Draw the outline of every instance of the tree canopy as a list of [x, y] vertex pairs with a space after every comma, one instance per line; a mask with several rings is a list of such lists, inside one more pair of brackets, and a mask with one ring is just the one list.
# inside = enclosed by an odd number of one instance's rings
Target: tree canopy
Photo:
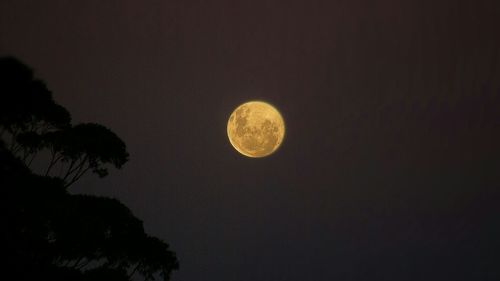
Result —
[[[129, 155], [124, 142], [113, 132], [101, 124], [89, 123], [72, 125], [69, 112], [53, 100], [51, 93], [43, 82], [35, 77], [33, 71], [14, 57], [0, 58], [0, 183], [2, 212], [0, 217], [5, 223], [5, 229], [1, 232], [2, 254], [7, 262], [6, 266], [15, 280], [92, 280], [123, 281], [138, 277], [148, 280], [169, 280], [172, 272], [178, 269], [178, 262], [175, 254], [164, 241], [146, 234], [142, 222], [124, 205], [116, 199], [87, 195], [71, 194], [68, 188], [88, 172], [104, 177], [108, 174], [110, 166], [119, 169], [128, 161]], [[46, 167], [38, 171], [30, 167], [35, 156], [46, 163]]]

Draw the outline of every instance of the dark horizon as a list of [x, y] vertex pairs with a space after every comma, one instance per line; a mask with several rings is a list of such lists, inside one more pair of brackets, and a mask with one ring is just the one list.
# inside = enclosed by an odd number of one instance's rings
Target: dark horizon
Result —
[[[179, 259], [181, 269], [173, 274], [172, 280], [266, 281], [275, 280], [497, 280], [500, 276], [500, 225], [496, 222], [500, 211], [500, 36], [500, 3], [496, 1], [365, 1], [141, 1], [42, 1], [5, 0], [0, 3], [0, 56], [12, 55], [34, 68], [36, 76], [45, 81], [55, 100], [70, 111], [76, 123], [96, 122], [112, 129], [127, 145], [131, 161], [101, 180], [91, 174], [82, 178], [70, 192], [116, 197], [144, 221], [145, 231], [168, 242]], [[286, 123], [286, 138], [277, 152], [264, 159], [248, 159], [233, 150], [226, 136], [227, 119], [237, 105], [253, 99], [268, 101], [279, 109]]]

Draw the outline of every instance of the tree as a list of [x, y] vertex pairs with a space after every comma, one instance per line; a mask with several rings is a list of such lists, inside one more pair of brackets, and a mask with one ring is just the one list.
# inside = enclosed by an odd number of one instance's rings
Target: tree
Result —
[[[130, 280], [134, 276], [141, 276], [146, 280], [169, 280], [172, 271], [178, 269], [178, 262], [174, 252], [170, 250], [168, 244], [145, 233], [142, 221], [135, 217], [127, 207], [115, 199], [86, 195], [69, 194], [67, 188], [89, 171], [101, 177], [106, 176], [110, 166], [120, 169], [129, 160], [125, 143], [108, 128], [94, 123], [71, 125], [71, 116], [65, 108], [55, 103], [50, 92], [42, 81], [35, 79], [32, 70], [15, 58], [8, 57], [0, 59], [0, 186], [1, 219], [7, 227], [1, 233], [0, 242], [6, 266], [17, 280], [96, 280], [121, 281]], [[48, 155], [47, 168], [38, 175], [29, 166], [37, 155]], [[55, 170], [62, 170], [62, 174], [56, 174]]]
[[111, 164], [117, 168], [121, 168], [128, 160], [128, 155], [124, 142], [111, 131], [105, 127], [98, 124], [89, 123], [87, 124], [82, 124], [56, 131], [47, 133], [41, 136], [39, 142], [34, 141], [35, 145], [39, 145], [50, 149], [51, 157], [45, 175], [49, 175], [53, 167], [60, 162], [67, 163], [66, 170], [62, 177], [68, 186], [74, 183], [89, 170], [101, 177], [107, 176], [108, 171], [104, 164]]
[[11, 57], [0, 58], [0, 138], [2, 137], [8, 141], [8, 147], [12, 153], [19, 156], [22, 161], [29, 166], [39, 151], [43, 148], [42, 143], [42, 135], [52, 131], [65, 129], [70, 126], [71, 121], [71, 117], [68, 111], [63, 107], [55, 103], [50, 92], [42, 81], [34, 78], [32, 70], [28, 67], [16, 59]]

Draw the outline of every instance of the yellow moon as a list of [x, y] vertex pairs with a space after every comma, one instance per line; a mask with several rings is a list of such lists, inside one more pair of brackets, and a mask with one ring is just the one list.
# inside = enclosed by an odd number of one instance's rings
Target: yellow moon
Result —
[[240, 105], [233, 111], [229, 118], [227, 126], [227, 135], [232, 146], [239, 152], [247, 157], [258, 158], [267, 156], [276, 151], [283, 141], [285, 133], [285, 126], [283, 118], [277, 109], [270, 104], [260, 101], [251, 101]]

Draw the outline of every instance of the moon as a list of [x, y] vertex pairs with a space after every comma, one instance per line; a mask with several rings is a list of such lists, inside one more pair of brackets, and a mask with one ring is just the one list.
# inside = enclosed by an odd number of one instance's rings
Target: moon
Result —
[[281, 115], [277, 109], [268, 103], [260, 101], [251, 101], [242, 104], [235, 109], [230, 116], [227, 125], [227, 135], [232, 146], [240, 153], [247, 157], [256, 158], [266, 157], [276, 151], [280, 146], [283, 141], [285, 133], [285, 124]]

